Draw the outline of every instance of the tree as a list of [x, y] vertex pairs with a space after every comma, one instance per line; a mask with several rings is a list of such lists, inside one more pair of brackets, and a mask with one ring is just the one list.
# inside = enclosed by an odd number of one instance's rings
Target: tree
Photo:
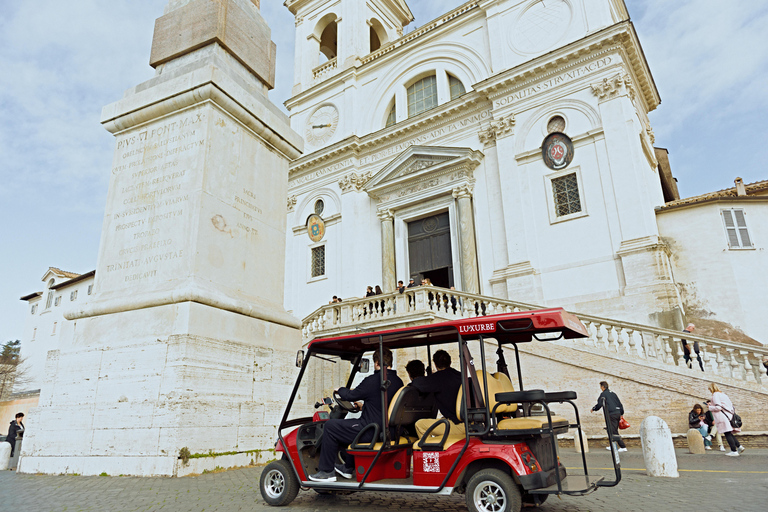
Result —
[[9, 341], [4, 344], [0, 353], [0, 364], [10, 364], [14, 365], [18, 364], [18, 362], [20, 351], [20, 346], [21, 342], [18, 339], [14, 341]]
[[0, 401], [7, 400], [13, 390], [14, 384], [18, 385], [23, 384], [24, 376], [23, 361], [20, 357], [20, 340], [6, 342], [2, 347], [0, 354]]

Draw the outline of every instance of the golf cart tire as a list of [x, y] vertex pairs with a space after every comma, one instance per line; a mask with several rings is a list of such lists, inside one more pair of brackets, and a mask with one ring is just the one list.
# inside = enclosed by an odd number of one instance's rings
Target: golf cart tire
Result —
[[299, 490], [299, 483], [288, 460], [277, 460], [268, 464], [262, 473], [260, 479], [260, 489], [262, 497], [267, 504], [271, 506], [285, 506], [291, 503], [297, 495]]
[[[520, 489], [509, 474], [499, 469], [484, 469], [475, 473], [469, 480], [465, 494], [467, 506], [470, 512], [520, 512], [522, 507], [522, 497]], [[502, 504], [497, 501], [500, 496], [504, 498]], [[488, 496], [493, 496], [493, 501], [489, 500]]]

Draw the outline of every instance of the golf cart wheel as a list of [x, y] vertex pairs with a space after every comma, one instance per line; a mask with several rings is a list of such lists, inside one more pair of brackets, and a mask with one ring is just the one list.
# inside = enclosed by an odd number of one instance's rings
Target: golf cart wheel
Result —
[[465, 495], [468, 509], [472, 512], [520, 512], [522, 505], [521, 492], [509, 474], [497, 469], [485, 469], [479, 471], [472, 476], [468, 482]]
[[270, 463], [263, 471], [260, 478], [260, 489], [262, 497], [267, 504], [273, 506], [284, 506], [289, 504], [294, 500], [298, 493], [299, 489], [299, 484], [288, 461], [284, 460], [278, 460]]

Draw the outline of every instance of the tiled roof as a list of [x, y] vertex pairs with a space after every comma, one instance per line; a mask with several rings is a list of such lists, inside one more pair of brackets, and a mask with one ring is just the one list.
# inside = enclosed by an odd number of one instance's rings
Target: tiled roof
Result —
[[55, 273], [64, 277], [73, 278], [79, 277], [81, 275], [76, 273], [65, 271], [55, 267], [49, 267], [49, 270]]
[[681, 206], [706, 202], [719, 199], [731, 198], [736, 199], [765, 194], [768, 194], [768, 180], [764, 180], [745, 185], [746, 192], [746, 196], [741, 196], [737, 195], [736, 186], [714, 192], [677, 200], [669, 202], [664, 205], [657, 208], [657, 210], [664, 210]]
[[51, 289], [57, 289], [65, 287], [87, 279], [95, 275], [95, 270], [91, 271], [81, 275], [78, 275], [74, 278], [57, 284], [51, 287]]

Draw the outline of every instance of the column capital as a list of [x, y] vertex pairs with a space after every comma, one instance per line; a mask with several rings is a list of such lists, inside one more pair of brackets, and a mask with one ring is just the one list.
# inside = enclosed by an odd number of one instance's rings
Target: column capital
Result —
[[345, 193], [355, 189], [359, 192], [372, 177], [373, 175], [371, 171], [369, 171], [359, 174], [353, 172], [346, 175], [339, 180], [338, 184], [342, 192]]
[[294, 208], [297, 203], [297, 197], [296, 195], [292, 195], [287, 198], [287, 208], [288, 212], [292, 212]]
[[514, 114], [508, 114], [510, 115], [500, 117], [500, 118], [492, 120], [490, 124], [493, 131], [494, 131], [496, 139], [502, 138], [512, 134], [515, 123], [515, 118]]
[[394, 219], [394, 215], [392, 211], [388, 209], [383, 209], [385, 210], [381, 210], [377, 211], [377, 215], [379, 219], [383, 222], [386, 222], [391, 221]]
[[603, 80], [597, 83], [591, 84], [591, 89], [594, 95], [597, 96], [600, 102], [606, 101], [622, 95], [628, 95], [633, 101], [636, 93], [632, 80], [629, 74], [622, 74], [620, 73], [608, 78], [603, 78]]
[[457, 199], [468, 198], [468, 199], [472, 197], [473, 187], [467, 184], [466, 184], [456, 187], [452, 191], [452, 196]]

